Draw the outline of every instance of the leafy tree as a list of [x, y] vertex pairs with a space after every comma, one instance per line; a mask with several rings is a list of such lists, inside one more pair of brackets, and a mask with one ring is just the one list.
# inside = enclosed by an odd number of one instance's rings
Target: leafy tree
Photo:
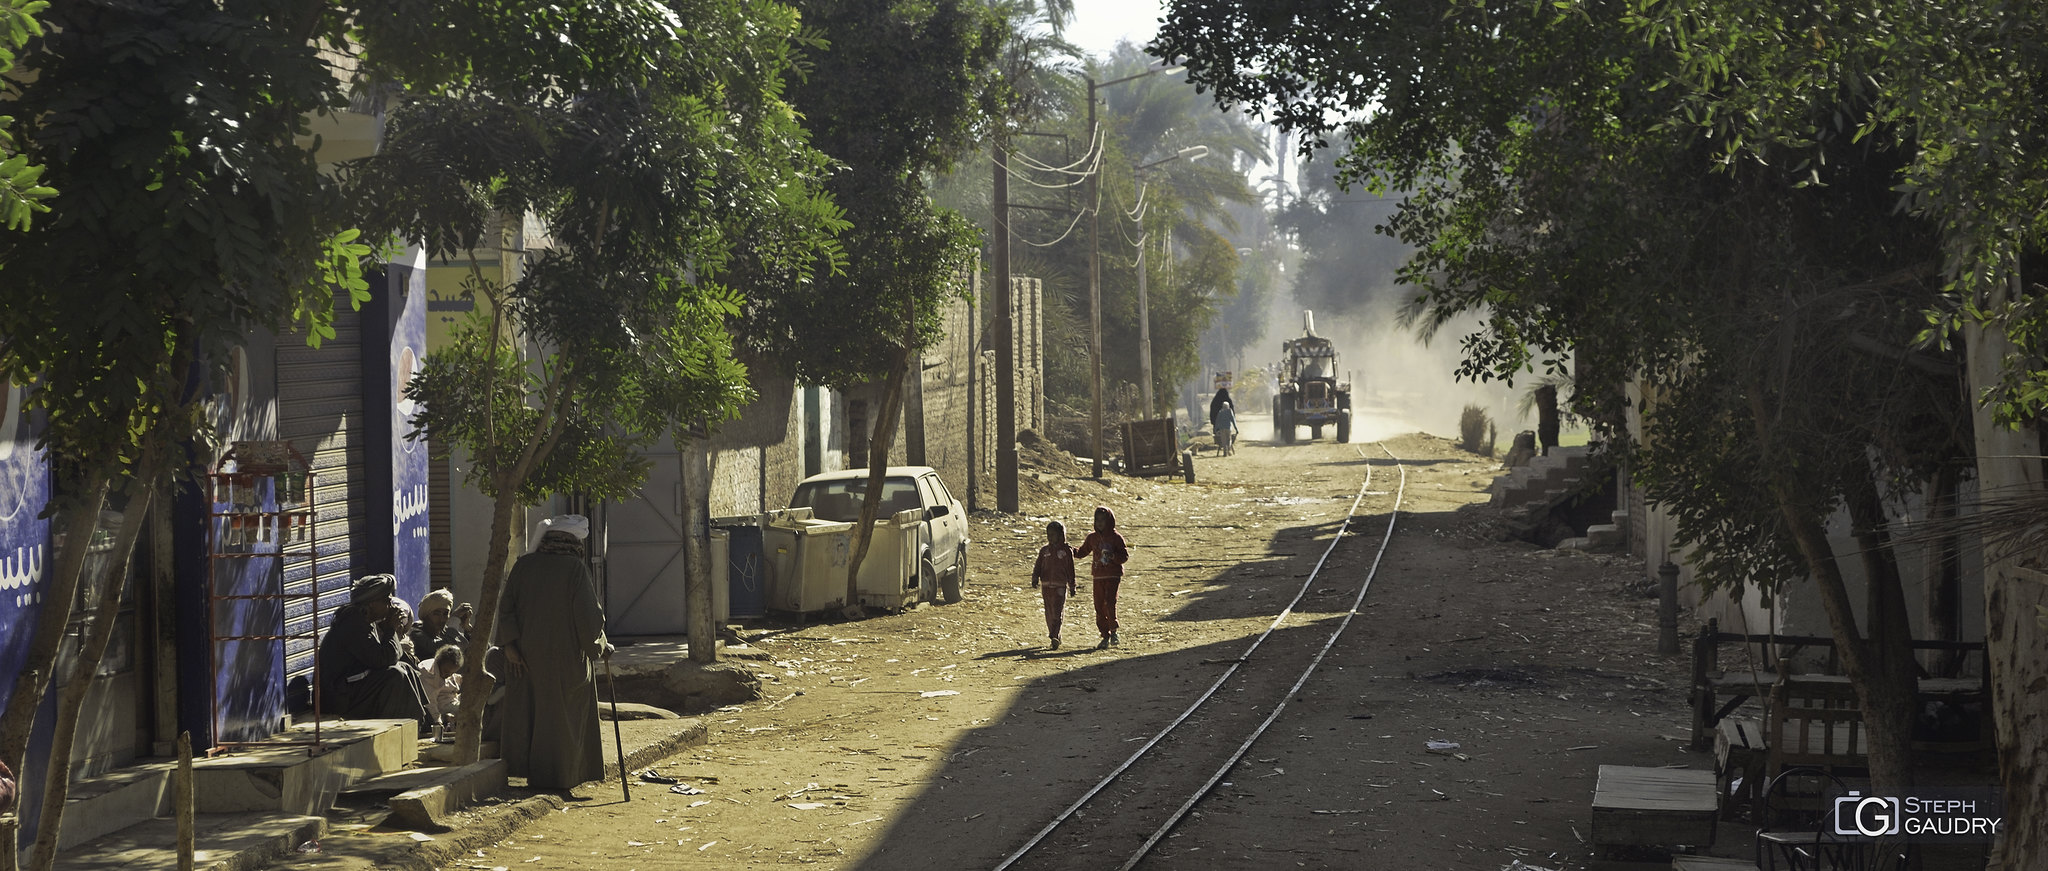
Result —
[[841, 265], [829, 235], [846, 225], [819, 186], [828, 164], [808, 144], [781, 86], [799, 39], [795, 10], [768, 0], [623, 0], [571, 7], [507, 2], [451, 37], [463, 64], [441, 67], [404, 51], [419, 35], [403, 30], [370, 35], [366, 42], [375, 73], [430, 85], [393, 112], [379, 153], [347, 167], [362, 225], [378, 238], [424, 239], [432, 255], [457, 259], [480, 244], [491, 214], [539, 216], [554, 241], [515, 281], [500, 285], [473, 268], [468, 283], [489, 305], [447, 349], [431, 353], [409, 386], [424, 404], [414, 437], [432, 436], [466, 448], [476, 459], [471, 481], [494, 498], [490, 547], [464, 682], [456, 755], [476, 759], [488, 682], [481, 674], [509, 561], [516, 508], [561, 491], [612, 499], [637, 489], [647, 470], [636, 451], [682, 427], [731, 418], [750, 396], [725, 326], [743, 306], [742, 281], [755, 274], [801, 281]]
[[790, 87], [790, 98], [807, 122], [814, 144], [840, 165], [825, 187], [846, 208], [850, 227], [841, 239], [847, 254], [844, 269], [758, 298], [750, 312], [747, 340], [801, 381], [845, 390], [883, 376], [885, 387], [870, 450], [870, 480], [847, 576], [846, 608], [858, 614], [857, 572], [869, 545], [905, 379], [916, 356], [942, 336], [943, 305], [962, 294], [978, 241], [965, 218], [934, 203], [925, 188], [927, 175], [946, 172], [986, 123], [1002, 97], [987, 77], [1001, 43], [1003, 22], [968, 0], [797, 0], [804, 22], [824, 43], [805, 57], [805, 70]]
[[[10, 194], [41, 199], [49, 217], [28, 227], [20, 200], [10, 201], [10, 231], [0, 233], [6, 304], [0, 306], [0, 375], [31, 387], [25, 402], [47, 415], [41, 438], [57, 478], [51, 507], [59, 530], [25, 667], [15, 678], [0, 727], [0, 759], [22, 772], [31, 724], [53, 678], [64, 682], [32, 864], [47, 868], [53, 860], [70, 773], [70, 751], [86, 689], [109, 640], [130, 553], [143, 517], [172, 473], [182, 470], [185, 444], [205, 429], [192, 377], [217, 373], [248, 330], [302, 328], [312, 336], [330, 335], [336, 287], [367, 297], [357, 261], [370, 252], [342, 229], [333, 188], [294, 138], [308, 133], [307, 116], [345, 106], [345, 95], [311, 43], [331, 21], [260, 4], [222, 4], [201, 0], [137, 3], [71, 0], [39, 10], [45, 21], [18, 60], [35, 75], [9, 80], [20, 124], [11, 180], [37, 185], [27, 163], [43, 164], [56, 193], [10, 185]], [[106, 532], [115, 545], [86, 596], [92, 618], [69, 675], [56, 675], [57, 654], [81, 587], [87, 545]], [[0, 24], [12, 43], [29, 30], [24, 14], [37, 4], [8, 3]], [[12, 827], [0, 844], [0, 868], [12, 867], [18, 856]], [[99, 529], [103, 506], [120, 512], [116, 530]]]
[[[1827, 139], [1823, 185], [1799, 187], [1772, 170], [1717, 163], [1710, 143], [1671, 128], [1685, 111], [1657, 82], [1680, 63], [1633, 32], [1623, 9], [1602, 3], [1437, 10], [1383, 7], [1341, 22], [1271, 10], [1225, 10], [1189, 2], [1177, 4], [1154, 50], [1189, 56], [1195, 79], [1216, 87], [1220, 99], [1264, 104], [1283, 125], [1308, 132], [1310, 146], [1338, 133], [1350, 139], [1342, 177], [1371, 191], [1410, 190], [1391, 227], [1418, 251], [1402, 277], [1420, 287], [1434, 324], [1467, 310], [1483, 313], [1486, 326], [1466, 338], [1467, 376], [1510, 379], [1532, 367], [1575, 375], [1581, 411], [1608, 428], [1655, 500], [1680, 517], [1679, 538], [1709, 583], [1771, 587], [1807, 576], [1815, 582], [1847, 670], [1863, 695], [1872, 741], [1872, 772], [1881, 789], [1907, 784], [1913, 685], [1902, 592], [1886, 536], [1883, 498], [1918, 487], [1934, 457], [1953, 455], [1952, 432], [1930, 424], [1950, 409], [1926, 378], [1950, 365], [1910, 355], [1907, 322], [1930, 298], [1933, 236], [1925, 225], [1894, 215], [1886, 189], [1901, 159], [1895, 151], [1840, 135]], [[1872, 596], [1861, 628], [1822, 526], [1838, 507], [1857, 524]], [[1645, 445], [1630, 445], [1620, 429], [1618, 379], [1633, 375], [1647, 392]], [[1879, 396], [1918, 400], [1905, 414], [1869, 415]], [[1810, 109], [1859, 117], [1868, 104], [1841, 98]], [[1875, 386], [1919, 385], [1878, 395]]]
[[[1066, 135], [1075, 155], [1043, 145], [1027, 150], [1037, 155], [1014, 168], [1016, 200], [1044, 206], [1071, 207], [1083, 214], [1029, 210], [1013, 211], [1011, 221], [1028, 270], [1047, 279], [1046, 341], [1065, 345], [1047, 352], [1046, 391], [1054, 400], [1082, 406], [1090, 395], [1087, 215], [1078, 180], [1089, 170], [1100, 171], [1099, 243], [1104, 381], [1134, 385], [1142, 378], [1139, 355], [1108, 350], [1140, 346], [1137, 294], [1138, 242], [1152, 246], [1145, 260], [1153, 345], [1155, 396], [1173, 397], [1174, 388], [1199, 371], [1199, 343], [1221, 303], [1236, 293], [1239, 259], [1229, 233], [1237, 229], [1230, 209], [1257, 203], [1242, 168], [1265, 156], [1262, 140], [1242, 116], [1216, 110], [1182, 82], [1155, 74], [1099, 89], [1101, 138], [1097, 155], [1086, 155], [1085, 104], [1043, 126]], [[1144, 73], [1149, 60], [1128, 44], [1090, 70], [1099, 82]], [[1208, 149], [1200, 160], [1172, 159], [1195, 145]], [[1030, 167], [1059, 167], [1085, 158], [1085, 163], [1058, 173]], [[1140, 179], [1136, 167], [1153, 162]]]
[[[2048, 120], [2039, 85], [2048, 73], [2048, 17], [2035, 5], [1976, 2], [1932, 6], [1882, 0], [1837, 17], [1793, 4], [1738, 0], [1699, 4], [1634, 3], [1636, 28], [1678, 60], [1666, 78], [1685, 110], [1676, 126], [1710, 135], [1726, 162], [1759, 162], [1815, 181], [1830, 140], [1849, 134], [1886, 143], [1905, 156], [1893, 179], [1901, 209], [1929, 220], [1939, 234], [1946, 297], [1928, 307], [1932, 338], [1945, 348], [1960, 337], [1972, 407], [1982, 517], [2014, 517], [1996, 506], [2047, 503], [2038, 429], [2048, 406], [2048, 312], [2039, 283], [2022, 280], [2048, 265], [2041, 200], [2048, 192]], [[2021, 564], [2034, 555], [2000, 541], [2009, 536], [1994, 529], [1985, 538], [1985, 626], [2007, 818], [2028, 819], [2048, 810], [2048, 774], [2038, 762], [2048, 750], [2048, 725], [2024, 688], [2048, 680], [2048, 650], [2034, 618], [2048, 596]], [[2048, 864], [2048, 832], [2019, 826], [2008, 832], [2001, 845], [2008, 868]], [[1831, 99], [1869, 107], [1849, 116], [1819, 111]]]
[[[19, 155], [6, 129], [14, 122], [12, 117], [0, 114], [0, 218], [10, 231], [27, 227], [33, 213], [48, 210], [39, 201], [53, 195], [54, 191], [38, 183], [43, 167], [30, 165], [25, 155]], [[11, 79], [5, 77], [16, 61], [14, 51], [42, 32], [34, 16], [48, 6], [47, 0], [0, 0], [0, 95], [14, 91]]]
[[1333, 161], [1341, 154], [1327, 149], [1302, 162], [1302, 194], [1286, 206], [1277, 220], [1289, 227], [1303, 256], [1293, 295], [1302, 306], [1337, 319], [1354, 313], [1385, 315], [1399, 306], [1400, 299], [1394, 278], [1411, 253], [1410, 248], [1391, 236], [1391, 223], [1402, 197], [1398, 195], [1340, 188]]

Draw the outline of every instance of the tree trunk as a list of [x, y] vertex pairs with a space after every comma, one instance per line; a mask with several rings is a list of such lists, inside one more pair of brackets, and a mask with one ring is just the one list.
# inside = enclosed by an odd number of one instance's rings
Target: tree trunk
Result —
[[[1865, 647], [1865, 673], [1860, 679], [1852, 675], [1863, 701], [1866, 724], [1871, 730], [1873, 760], [1879, 739], [1886, 741], [1886, 752], [1899, 754], [1905, 779], [1896, 783], [1900, 789], [1912, 786], [1912, 735], [1919, 711], [1918, 668], [1912, 648], [1912, 633], [1903, 582], [1888, 533], [1888, 522], [1872, 469], [1864, 465], [1846, 500], [1853, 522], [1866, 577], [1866, 614], [1868, 621], [1868, 641]], [[1876, 725], [1879, 720], [1887, 724], [1882, 730]]]
[[[2048, 828], [2037, 823], [2048, 815], [2048, 718], [2039, 702], [2043, 688], [2048, 688], [2048, 635], [2036, 623], [2037, 607], [2048, 602], [2048, 583], [2019, 565], [2021, 555], [2008, 549], [1988, 548], [1984, 555], [1985, 638], [2006, 819], [2022, 823], [2008, 826], [1992, 856], [1992, 866], [2013, 869], [2048, 868]], [[1987, 496], [2010, 497], [2043, 487], [2040, 440], [2032, 430], [2003, 427], [1996, 422], [1993, 409], [1973, 402], [1973, 421], [1980, 492]], [[1966, 323], [1964, 330], [1968, 382], [1973, 398], [2000, 385], [2006, 358], [2018, 351], [2000, 327], [1990, 324]], [[1995, 285], [1983, 308], [1996, 312], [2010, 297], [2006, 287]], [[2015, 288], [2020, 280], [2016, 270], [2011, 280]]]
[[[1924, 612], [1926, 616], [1925, 637], [1930, 640], [1952, 642], [1959, 640], [1960, 579], [1959, 544], [1956, 534], [1945, 534], [1939, 540], [1928, 544], [1924, 567]], [[1959, 474], [1954, 467], [1945, 465], [1937, 470], [1929, 487], [1926, 522], [1930, 528], [1939, 529], [1949, 526], [1957, 515], [1956, 500]], [[1952, 650], [1932, 651], [1927, 664], [1930, 674], [1941, 677], [1955, 677], [1961, 660]]]
[[[86, 555], [110, 478], [103, 472], [93, 472], [80, 490], [84, 495], [66, 516], [52, 572], [46, 576], [41, 593], [42, 600], [29, 651], [0, 721], [0, 757], [19, 776], [26, 777], [26, 753], [35, 719], [49, 683], [76, 597]], [[14, 871], [19, 861], [19, 822], [0, 831], [0, 871]]]
[[1860, 637], [1850, 596], [1824, 529], [1815, 521], [1798, 513], [1780, 485], [1772, 487], [1786, 522], [1806, 563], [1810, 578], [1819, 593], [1844, 670], [1862, 700], [1873, 794], [1901, 795], [1911, 784], [1911, 740], [1917, 690], [1910, 669], [1904, 676], [1886, 672], [1879, 663], [1885, 661]]
[[484, 672], [485, 659], [491, 647], [510, 553], [512, 525], [518, 507], [517, 482], [510, 474], [501, 474], [496, 482], [490, 541], [474, 622], [466, 645], [462, 684], [458, 702], [455, 756], [456, 764], [471, 764], [480, 758], [484, 707], [492, 691], [492, 682]]
[[493, 470], [494, 497], [491, 538], [477, 606], [477, 613], [466, 648], [461, 691], [458, 700], [455, 763], [472, 764], [480, 759], [484, 708], [494, 684], [485, 674], [483, 665], [490, 649], [511, 554], [512, 528], [519, 504], [518, 487], [560, 441], [567, 419], [566, 406], [572, 401], [576, 380], [573, 372], [564, 372], [544, 393], [539, 431], [531, 435], [519, 457], [509, 469]]
[[130, 485], [139, 489], [125, 510], [105, 566], [100, 575], [91, 622], [59, 698], [59, 708], [49, 758], [38, 831], [30, 867], [39, 871], [54, 868], [71, 773], [71, 758], [83, 706], [112, 635], [131, 564], [134, 545], [154, 499], [160, 464], [147, 460], [140, 465]]
[[849, 562], [844, 613], [850, 619], [859, 619], [865, 613], [859, 602], [858, 573], [871, 544], [873, 528], [879, 508], [882, 489], [888, 463], [889, 448], [894, 438], [906, 374], [914, 351], [907, 347], [902, 348], [887, 380], [877, 419], [870, 442], [868, 483], [859, 518], [854, 530], [855, 539], [854, 550]]
[[686, 564], [685, 579], [685, 594], [688, 613], [688, 645], [690, 661], [709, 665], [717, 660], [717, 631], [713, 585], [725, 579], [712, 577], [709, 551], [707, 505], [708, 476], [707, 462], [708, 440], [708, 436], [695, 438], [677, 445], [683, 495], [681, 515]]

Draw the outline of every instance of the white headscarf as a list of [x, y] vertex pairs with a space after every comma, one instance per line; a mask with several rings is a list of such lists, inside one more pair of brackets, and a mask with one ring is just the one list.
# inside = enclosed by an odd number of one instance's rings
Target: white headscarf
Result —
[[587, 539], [590, 529], [590, 522], [585, 516], [574, 514], [565, 514], [542, 520], [537, 526], [533, 541], [533, 547], [537, 548], [541, 539], [549, 532], [560, 532], [572, 535], [580, 542]]

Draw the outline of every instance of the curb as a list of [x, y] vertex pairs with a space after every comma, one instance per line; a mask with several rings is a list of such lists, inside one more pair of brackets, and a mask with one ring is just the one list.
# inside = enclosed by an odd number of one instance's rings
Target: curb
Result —
[[[627, 771], [637, 770], [668, 756], [685, 747], [698, 746], [708, 743], [708, 727], [702, 718], [687, 718], [680, 721], [662, 721], [679, 723], [680, 727], [677, 731], [661, 739], [634, 749], [626, 754]], [[615, 759], [606, 761], [603, 779], [608, 781], [617, 780], [620, 776], [619, 763]]]

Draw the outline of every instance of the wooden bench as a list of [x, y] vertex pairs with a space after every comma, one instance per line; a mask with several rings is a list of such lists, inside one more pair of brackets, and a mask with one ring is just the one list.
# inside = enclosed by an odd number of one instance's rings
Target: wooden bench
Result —
[[1716, 725], [1715, 749], [1717, 795], [1722, 798], [1721, 816], [1732, 819], [1746, 809], [1754, 820], [1762, 821], [1769, 815], [1761, 803], [1760, 791], [1768, 781], [1791, 767], [1811, 767], [1836, 776], [1860, 776], [1867, 771], [1867, 739], [1858, 698], [1846, 681], [1792, 677], [1781, 678], [1769, 691], [1765, 720], [1727, 716]]
[[[1689, 696], [1693, 710], [1692, 748], [1704, 752], [1714, 743], [1717, 724], [1747, 701], [1760, 696], [1787, 674], [1799, 670], [1790, 660], [1808, 650], [1826, 652], [1820, 673], [1805, 678], [1825, 677], [1847, 682], [1831, 637], [1795, 635], [1763, 635], [1721, 632], [1717, 620], [1710, 619], [1694, 641]], [[1930, 674], [1921, 668], [1920, 693], [1925, 698], [1964, 701], [1988, 698], [1988, 679], [1983, 642], [1913, 641], [1914, 651], [1947, 658], [1954, 673], [1966, 672], [1970, 653], [1976, 653], [1974, 678]], [[1723, 669], [1719, 661], [1719, 646], [1731, 642], [1762, 646], [1765, 659], [1758, 668]]]
[[1715, 772], [1697, 770], [1601, 765], [1598, 772], [1590, 822], [1590, 841], [1595, 847], [1634, 846], [1669, 847], [1680, 845], [1711, 845], [1716, 830], [1718, 809]]

